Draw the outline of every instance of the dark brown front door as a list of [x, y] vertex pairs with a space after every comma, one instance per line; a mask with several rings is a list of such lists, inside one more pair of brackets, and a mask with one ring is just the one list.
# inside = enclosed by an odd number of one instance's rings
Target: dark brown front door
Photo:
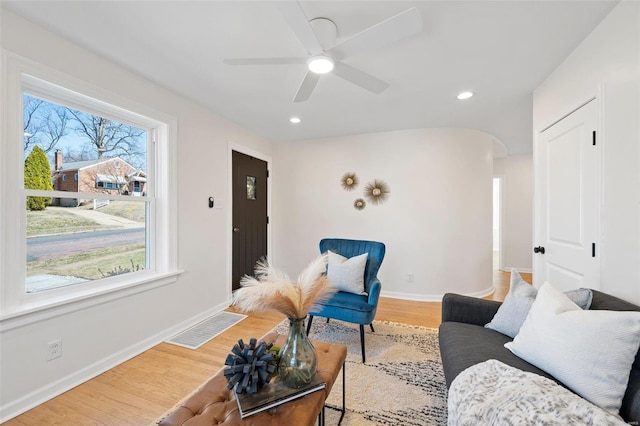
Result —
[[262, 257], [267, 255], [267, 178], [268, 174], [266, 162], [233, 150], [232, 154], [233, 194], [233, 233], [232, 290], [239, 288], [239, 281], [245, 274], [252, 275], [257, 261]]

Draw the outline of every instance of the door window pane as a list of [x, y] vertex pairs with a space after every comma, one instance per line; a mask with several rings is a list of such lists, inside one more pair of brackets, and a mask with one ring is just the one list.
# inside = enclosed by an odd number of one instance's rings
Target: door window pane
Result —
[[247, 199], [250, 200], [256, 200], [256, 177], [251, 176], [247, 176]]

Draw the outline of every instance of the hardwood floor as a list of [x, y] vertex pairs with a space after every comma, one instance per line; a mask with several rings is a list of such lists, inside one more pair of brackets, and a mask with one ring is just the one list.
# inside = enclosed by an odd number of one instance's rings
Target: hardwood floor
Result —
[[[284, 318], [281, 314], [269, 313], [265, 314], [251, 314], [237, 325], [226, 331], [197, 350], [192, 350], [169, 344], [162, 343], [89, 381], [5, 423], [6, 426], [23, 425], [145, 425], [153, 422], [222, 367], [229, 350], [238, 339], [261, 336], [278, 324]], [[441, 304], [437, 302], [422, 302], [385, 298], [381, 298], [376, 319], [433, 327], [440, 325]], [[509, 286], [509, 273], [495, 271], [494, 276], [494, 285], [496, 292], [487, 299], [503, 300]], [[526, 281], [531, 282], [531, 274], [521, 274]]]

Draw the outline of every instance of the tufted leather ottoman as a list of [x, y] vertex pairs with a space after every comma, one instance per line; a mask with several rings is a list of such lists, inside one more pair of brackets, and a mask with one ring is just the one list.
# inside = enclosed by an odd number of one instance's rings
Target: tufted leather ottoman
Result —
[[[221, 370], [188, 397], [176, 408], [159, 421], [157, 425], [166, 426], [193, 426], [238, 425], [249, 426], [253, 425], [294, 426], [314, 425], [319, 416], [323, 411], [323, 406], [342, 367], [346, 358], [346, 346], [313, 341], [318, 357], [318, 373], [326, 384], [326, 388], [279, 406], [274, 409], [262, 412], [241, 420], [233, 392], [225, 387], [228, 382]], [[286, 336], [270, 333], [259, 339], [267, 341], [275, 341], [275, 345], [283, 347]]]

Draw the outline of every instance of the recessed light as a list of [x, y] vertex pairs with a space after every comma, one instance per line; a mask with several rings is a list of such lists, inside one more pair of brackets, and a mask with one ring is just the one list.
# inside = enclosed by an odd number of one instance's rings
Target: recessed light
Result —
[[310, 71], [319, 74], [323, 74], [328, 73], [332, 71], [334, 67], [334, 63], [333, 59], [326, 55], [320, 54], [322, 55], [317, 55], [310, 58], [307, 64]]
[[464, 91], [466, 92], [461, 92], [461, 93], [457, 95], [457, 99], [462, 100], [468, 99], [472, 97], [474, 94], [475, 93], [468, 91]]
[[299, 124], [301, 121], [302, 120], [298, 117], [294, 116], [289, 119], [290, 123], [295, 124]]

